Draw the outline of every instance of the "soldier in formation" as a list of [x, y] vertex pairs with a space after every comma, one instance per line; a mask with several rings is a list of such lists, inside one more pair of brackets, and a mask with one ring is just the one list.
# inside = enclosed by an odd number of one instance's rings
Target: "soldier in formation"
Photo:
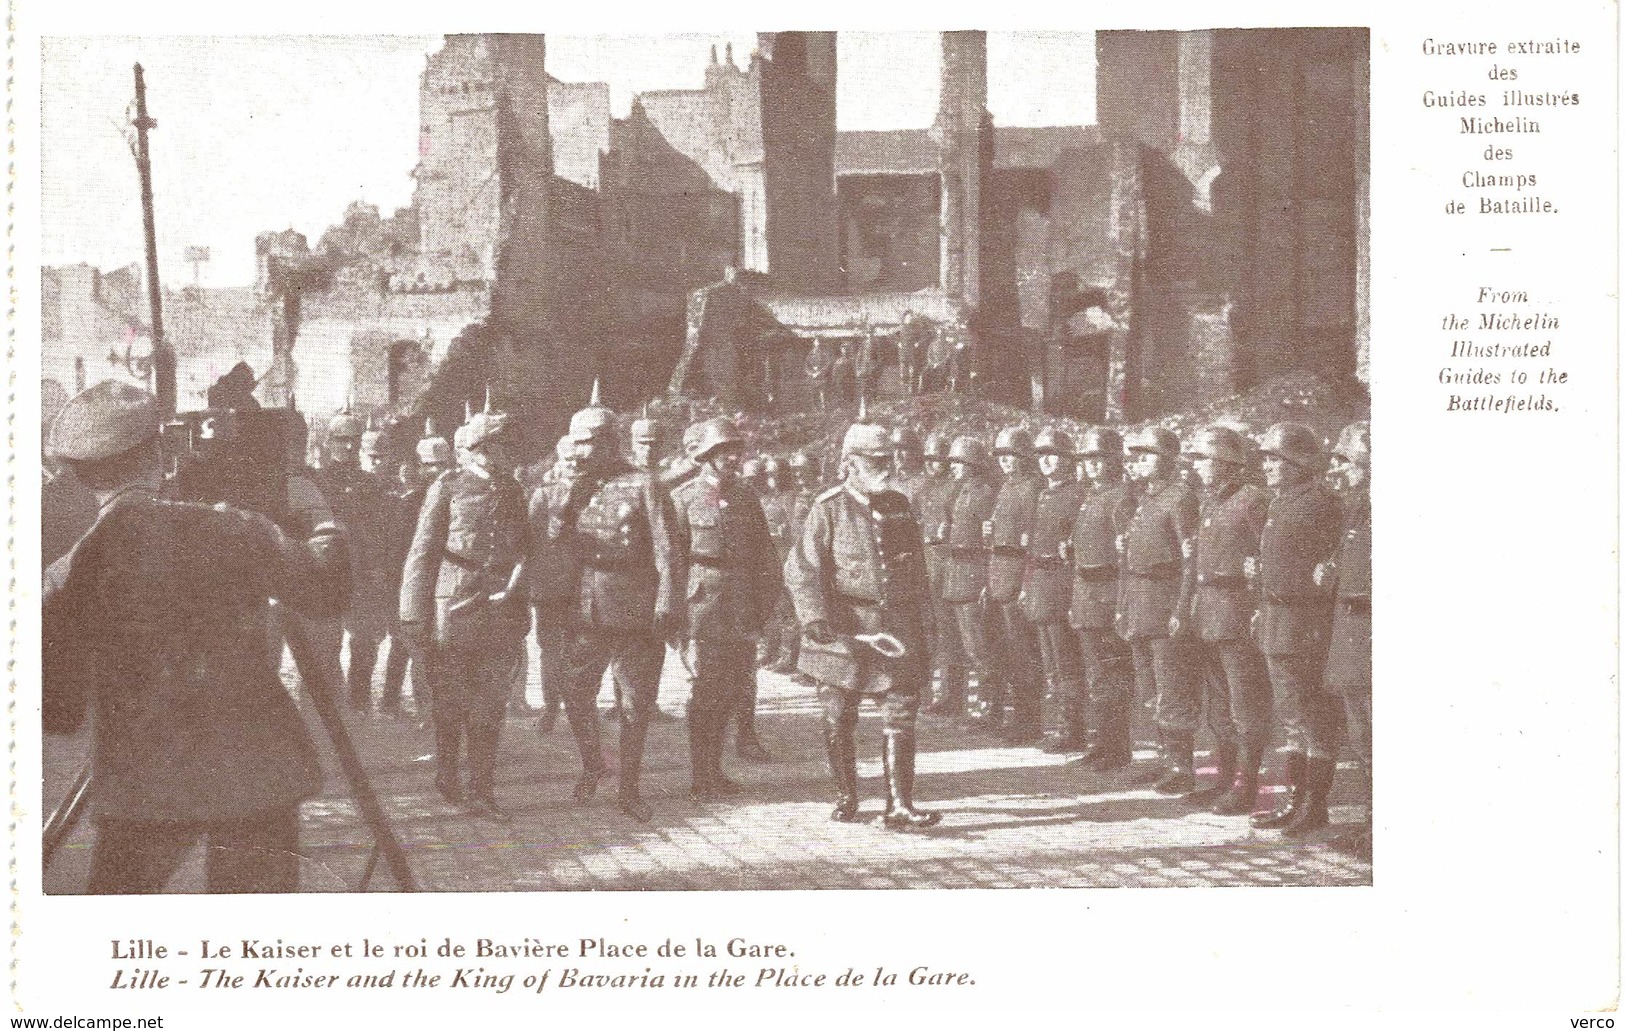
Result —
[[1254, 618], [1259, 646], [1264, 655], [1282, 734], [1283, 780], [1288, 790], [1284, 804], [1272, 812], [1254, 815], [1252, 824], [1262, 829], [1280, 829], [1288, 837], [1306, 836], [1328, 824], [1327, 806], [1343, 731], [1343, 712], [1323, 683], [1334, 605], [1334, 588], [1315, 570], [1333, 560], [1344, 527], [1339, 499], [1321, 482], [1324, 466], [1318, 437], [1305, 426], [1282, 422], [1269, 428], [1260, 445], [1265, 484], [1274, 491], [1262, 531], [1258, 559], [1250, 565], [1259, 587], [1259, 608]]
[[1226, 426], [1215, 426], [1195, 432], [1184, 445], [1199, 484], [1199, 525], [1193, 551], [1186, 559], [1184, 593], [1189, 606], [1175, 617], [1174, 636], [1188, 638], [1211, 694], [1208, 700], [1208, 724], [1216, 740], [1217, 778], [1202, 799], [1216, 799], [1213, 811], [1228, 815], [1249, 814], [1257, 794], [1258, 776], [1272, 732], [1272, 710], [1269, 683], [1262, 658], [1250, 635], [1250, 619], [1257, 605], [1245, 572], [1248, 561], [1256, 559], [1270, 498], [1261, 487], [1246, 482], [1247, 456], [1243, 436]]
[[[1004, 731], [1005, 740], [1012, 744], [1029, 744], [1041, 739], [1042, 675], [1038, 659], [1039, 647], [1033, 628], [1022, 610], [1020, 594], [1031, 542], [1034, 507], [1042, 485], [1031, 469], [1033, 438], [1023, 429], [1015, 427], [1000, 431], [993, 452], [1003, 475], [991, 513], [984, 526], [984, 541], [987, 551], [987, 602], [999, 631], [998, 651], [1003, 659], [1002, 685], [1006, 690], [989, 699], [988, 722], [992, 729]], [[1011, 705], [1008, 718], [1004, 710], [1006, 701]]]
[[1178, 466], [1179, 442], [1171, 431], [1155, 426], [1133, 432], [1125, 438], [1129, 475], [1138, 485], [1139, 503], [1122, 536], [1118, 605], [1115, 620], [1118, 633], [1129, 643], [1139, 698], [1151, 707], [1160, 740], [1161, 771], [1153, 786], [1159, 793], [1184, 794], [1194, 789], [1194, 737], [1200, 714], [1200, 702], [1183, 635], [1176, 636], [1184, 558], [1193, 548], [1199, 509], [1196, 495], [1182, 482]]
[[1038, 642], [1047, 696], [1053, 699], [1058, 710], [1056, 732], [1043, 746], [1047, 753], [1082, 753], [1088, 744], [1087, 693], [1079, 644], [1068, 623], [1074, 576], [1067, 549], [1081, 505], [1082, 489], [1073, 476], [1073, 442], [1068, 434], [1056, 429], [1043, 429], [1034, 440], [1034, 450], [1043, 484], [1034, 502], [1026, 566], [1020, 592], [1021, 614], [1031, 625]]
[[1122, 436], [1109, 428], [1091, 428], [1084, 433], [1077, 448], [1086, 479], [1068, 546], [1074, 577], [1068, 618], [1079, 644], [1084, 670], [1091, 736], [1080, 761], [1099, 772], [1121, 769], [1132, 762], [1132, 720], [1135, 685], [1129, 645], [1115, 632], [1121, 561], [1119, 546], [1138, 502], [1134, 484], [1123, 482]]
[[540, 665], [542, 708], [538, 729], [543, 735], [552, 731], [564, 706], [566, 678], [564, 657], [574, 609], [578, 602], [581, 570], [575, 549], [565, 523], [567, 507], [578, 469], [572, 442], [568, 436], [561, 437], [555, 446], [555, 475], [529, 492], [528, 513], [530, 551], [526, 561], [526, 578]]
[[936, 715], [960, 714], [963, 710], [964, 659], [952, 608], [943, 599], [943, 582], [948, 562], [947, 530], [959, 482], [948, 475], [947, 446], [942, 433], [932, 433], [925, 442], [922, 475], [914, 490], [912, 505], [921, 526], [924, 546], [929, 600], [926, 624], [927, 642], [932, 658], [931, 684], [926, 712]]
[[997, 677], [999, 668], [991, 647], [997, 639], [991, 632], [987, 598], [988, 572], [984, 534], [993, 510], [995, 488], [984, 478], [985, 445], [972, 436], [959, 436], [950, 445], [948, 460], [955, 486], [943, 537], [948, 557], [941, 583], [941, 602], [952, 610], [955, 630], [965, 662], [964, 717], [976, 725], [988, 724], [995, 711], [1003, 708]]
[[1333, 594], [1334, 604], [1325, 679], [1328, 689], [1343, 700], [1348, 742], [1363, 776], [1363, 811], [1361, 824], [1333, 841], [1332, 846], [1367, 859], [1371, 857], [1371, 779], [1372, 744], [1371, 703], [1371, 513], [1369, 489], [1370, 453], [1370, 425], [1362, 420], [1342, 429], [1333, 450], [1330, 471], [1331, 485], [1343, 498], [1343, 533], [1333, 560], [1317, 568], [1316, 583]]

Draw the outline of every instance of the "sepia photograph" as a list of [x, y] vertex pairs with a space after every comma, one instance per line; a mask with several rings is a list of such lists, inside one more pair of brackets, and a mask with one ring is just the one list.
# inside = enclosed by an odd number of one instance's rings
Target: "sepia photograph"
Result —
[[47, 894], [1361, 886], [1373, 884], [1369, 32], [1365, 27], [1182, 31], [769, 32], [651, 36], [579, 35], [44, 37], [40, 57], [42, 594], [42, 886]]

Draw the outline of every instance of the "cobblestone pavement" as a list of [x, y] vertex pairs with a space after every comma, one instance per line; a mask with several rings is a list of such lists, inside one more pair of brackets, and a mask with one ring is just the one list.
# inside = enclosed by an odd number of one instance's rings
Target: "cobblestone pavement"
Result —
[[[358, 750], [424, 891], [473, 891], [1195, 886], [1371, 884], [1372, 866], [1326, 847], [1331, 831], [1297, 844], [1251, 828], [1246, 817], [1220, 817], [1129, 783], [1127, 774], [1096, 775], [1032, 748], [999, 747], [952, 721], [922, 716], [916, 804], [943, 812], [940, 826], [911, 834], [828, 821], [831, 802], [812, 690], [778, 674], [762, 673], [758, 727], [774, 762], [748, 763], [728, 755], [727, 772], [747, 789], [739, 800], [705, 804], [689, 801], [686, 729], [680, 718], [654, 724], [645, 757], [644, 794], [656, 811], [651, 824], [634, 823], [614, 807], [614, 776], [606, 777], [593, 804], [578, 806], [569, 796], [580, 763], [564, 721], [543, 736], [534, 717], [509, 718], [504, 733], [496, 794], [513, 818], [508, 825], [472, 816], [442, 802], [432, 786], [431, 734], [408, 716], [355, 716], [350, 723]], [[324, 794], [302, 807], [303, 890], [355, 891], [370, 854], [371, 839], [330, 756]], [[858, 731], [865, 815], [878, 815], [882, 807], [878, 717], [867, 704]], [[47, 808], [60, 799], [85, 753], [84, 735], [46, 743], [44, 801]], [[81, 891], [93, 831], [79, 827], [46, 876], [47, 892]], [[669, 661], [661, 692], [661, 709], [679, 715], [689, 692], [676, 663]], [[1346, 766], [1331, 810], [1334, 822], [1353, 821], [1356, 772]], [[172, 885], [177, 892], [202, 890], [201, 861], [192, 861]], [[615, 729], [605, 723], [605, 754], [614, 769]], [[382, 864], [369, 890], [393, 890]]]

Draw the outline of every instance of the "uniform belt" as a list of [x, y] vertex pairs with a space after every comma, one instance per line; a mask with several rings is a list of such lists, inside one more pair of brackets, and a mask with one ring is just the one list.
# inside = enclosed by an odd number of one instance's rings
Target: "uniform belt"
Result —
[[1029, 559], [1029, 563], [1033, 568], [1041, 570], [1061, 570], [1067, 568], [1068, 562], [1060, 556], [1034, 556]]
[[1244, 576], [1228, 574], [1199, 574], [1196, 581], [1201, 585], [1222, 588], [1241, 589], [1247, 586]]
[[1006, 545], [993, 545], [988, 548], [989, 553], [994, 557], [1013, 558], [1026, 558], [1026, 550], [1018, 546]]
[[735, 563], [730, 559], [723, 557], [714, 557], [698, 555], [690, 555], [690, 564], [717, 569], [725, 569], [733, 567]]
[[1156, 581], [1170, 581], [1179, 579], [1179, 572], [1177, 567], [1156, 567], [1145, 571], [1129, 570], [1128, 575], [1137, 579]]
[[946, 545], [945, 539], [939, 538], [925, 537], [923, 541], [925, 545], [932, 547], [942, 546]]
[[1076, 569], [1077, 579], [1086, 582], [1103, 582], [1117, 579], [1118, 573], [1117, 565], [1099, 565], [1097, 566], [1081, 566]]
[[1369, 613], [1371, 609], [1371, 601], [1369, 597], [1347, 596], [1338, 598], [1339, 606], [1346, 611], [1358, 613]]
[[978, 559], [985, 558], [985, 552], [983, 548], [977, 547], [951, 546], [950, 551], [952, 557], [959, 558], [974, 558]]
[[449, 549], [442, 549], [442, 555], [444, 560], [465, 570], [478, 571], [484, 569], [484, 563], [476, 561]]
[[842, 593], [838, 595], [841, 600], [846, 603], [858, 607], [883, 607], [886, 602]]

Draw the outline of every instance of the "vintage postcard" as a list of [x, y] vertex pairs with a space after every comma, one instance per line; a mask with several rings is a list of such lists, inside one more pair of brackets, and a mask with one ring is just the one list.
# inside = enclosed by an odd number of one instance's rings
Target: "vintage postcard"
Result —
[[503, 1019], [656, 1008], [674, 1014], [920, 1010], [932, 1021], [1062, 1005], [1076, 1019], [1200, 1008], [1228, 1023], [1294, 1010], [1353, 1025], [1424, 1010], [1601, 1021], [1618, 1005], [1617, 386], [1617, 10], [1570, 2], [1541, 11], [1200, 9], [1056, 14], [832, 11], [825, 25], [779, 31], [745, 8], [638, 21], [418, 9], [326, 24], [315, 10], [241, 25], [219, 12], [152, 25], [97, 8], [18, 11], [13, 286], [13, 997], [18, 1017], [157, 1027], [440, 1020], [473, 1010]]

